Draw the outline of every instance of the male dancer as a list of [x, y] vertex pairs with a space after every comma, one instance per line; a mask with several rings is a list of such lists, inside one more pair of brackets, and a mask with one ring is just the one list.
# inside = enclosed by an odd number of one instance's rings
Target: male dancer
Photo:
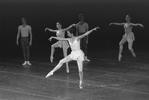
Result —
[[19, 41], [18, 41], [21, 34], [21, 40], [22, 48], [25, 62], [21, 65], [31, 65], [31, 63], [29, 61], [30, 56], [30, 52], [29, 49], [32, 44], [32, 35], [31, 26], [29, 25], [27, 25], [26, 20], [25, 18], [22, 18], [22, 22], [23, 24], [18, 27], [18, 31], [17, 35], [16, 44], [19, 45]]

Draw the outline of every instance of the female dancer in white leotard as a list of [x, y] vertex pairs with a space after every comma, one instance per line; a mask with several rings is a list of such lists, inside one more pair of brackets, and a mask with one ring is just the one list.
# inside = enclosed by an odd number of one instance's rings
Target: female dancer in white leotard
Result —
[[[51, 53], [50, 60], [53, 64], [53, 61], [54, 57], [53, 57], [55, 50], [55, 48], [62, 48], [63, 50], [63, 54], [65, 58], [67, 55], [67, 50], [69, 47], [68, 42], [67, 41], [63, 41], [59, 40], [58, 42], [54, 43], [51, 47]], [[69, 29], [75, 25], [75, 24], [70, 25], [68, 28], [62, 29], [62, 26], [59, 21], [58, 23], [57, 21], [56, 26], [58, 30], [54, 30], [49, 28], [45, 28], [45, 31], [48, 30], [51, 32], [55, 32], [57, 37], [65, 38], [65, 32]], [[68, 74], [69, 72], [69, 70], [68, 63], [66, 63], [66, 70]]]
[[52, 75], [53, 75], [54, 72], [60, 68], [61, 68], [61, 67], [63, 64], [73, 60], [76, 60], [77, 62], [79, 71], [80, 83], [79, 87], [82, 88], [84, 87], [82, 87], [83, 75], [83, 68], [84, 54], [82, 50], [80, 48], [80, 39], [81, 39], [86, 36], [88, 35], [93, 31], [98, 29], [100, 27], [96, 27], [92, 29], [93, 30], [88, 31], [82, 35], [75, 37], [72, 33], [68, 32], [68, 36], [71, 38], [63, 38], [55, 37], [51, 37], [50, 40], [53, 38], [59, 40], [68, 41], [72, 50], [71, 54], [61, 60], [60, 61], [56, 67], [46, 75], [46, 78]]
[[126, 19], [125, 17], [126, 21], [126, 23], [110, 23], [111, 26], [112, 24], [115, 25], [120, 25], [124, 26], [124, 28], [125, 34], [124, 34], [122, 39], [119, 44], [119, 53], [118, 58], [120, 62], [122, 55], [123, 54], [121, 54], [123, 50], [123, 45], [127, 40], [128, 44], [128, 48], [134, 57], [136, 57], [136, 56], [132, 47], [133, 46], [133, 42], [135, 39], [134, 33], [132, 31], [133, 26], [139, 26], [143, 27], [143, 25], [139, 23], [135, 24], [130, 22], [131, 17], [130, 19], [129, 15], [126, 15]]

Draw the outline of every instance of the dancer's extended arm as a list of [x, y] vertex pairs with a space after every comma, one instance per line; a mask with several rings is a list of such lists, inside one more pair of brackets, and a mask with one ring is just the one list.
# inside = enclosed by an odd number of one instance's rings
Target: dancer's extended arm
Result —
[[132, 26], [136, 26], [145, 27], [141, 24], [139, 23], [133, 24], [135, 23], [131, 23]]
[[52, 41], [50, 40], [54, 39], [59, 40], [66, 41], [69, 39], [67, 38], [63, 38], [51, 36], [48, 40]]
[[74, 26], [76, 25], [74, 24], [73, 24], [68, 27], [63, 29], [63, 31], [67, 31], [68, 30]]
[[124, 23], [111, 23], [108, 25], [117, 25], [122, 26], [126, 24]]
[[99, 27], [96, 27], [88, 31], [82, 35], [78, 36], [78, 39], [82, 39], [84, 37], [88, 35], [93, 31], [99, 29]]
[[49, 28], [45, 28], [45, 31], [48, 30], [51, 32], [55, 32], [56, 34], [57, 30], [54, 30]]

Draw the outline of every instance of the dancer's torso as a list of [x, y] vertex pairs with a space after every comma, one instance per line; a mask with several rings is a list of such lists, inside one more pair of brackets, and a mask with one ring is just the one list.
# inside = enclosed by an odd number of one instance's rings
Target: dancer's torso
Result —
[[133, 28], [130, 22], [129, 25], [127, 22], [124, 26], [125, 34], [128, 35], [130, 34], [128, 33], [132, 33], [132, 28]]
[[28, 25], [25, 26], [21, 25], [20, 24], [19, 29], [21, 33], [21, 37], [28, 37], [29, 36], [29, 32], [31, 29], [32, 28]]
[[87, 31], [88, 25], [85, 21], [82, 25], [80, 22], [77, 24], [78, 32], [81, 33], [85, 33]]
[[70, 38], [69, 41], [69, 43], [72, 50], [72, 51], [76, 51], [80, 50], [80, 40], [76, 40], [78, 39], [76, 37], [74, 41], [73, 42]]
[[58, 37], [65, 38], [65, 31], [61, 30], [57, 30], [56, 36]]

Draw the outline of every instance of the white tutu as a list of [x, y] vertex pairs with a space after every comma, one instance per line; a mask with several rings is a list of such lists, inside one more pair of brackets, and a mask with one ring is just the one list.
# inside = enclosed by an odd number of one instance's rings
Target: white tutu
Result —
[[84, 54], [82, 50], [78, 50], [76, 51], [72, 51], [70, 55], [70, 57], [74, 60], [84, 61]]
[[67, 41], [59, 41], [57, 42], [59, 47], [62, 48], [68, 49], [69, 47], [69, 45]]
[[133, 42], [135, 39], [135, 37], [133, 32], [128, 32], [130, 33], [125, 33], [123, 36], [123, 38], [126, 38], [128, 42]]

